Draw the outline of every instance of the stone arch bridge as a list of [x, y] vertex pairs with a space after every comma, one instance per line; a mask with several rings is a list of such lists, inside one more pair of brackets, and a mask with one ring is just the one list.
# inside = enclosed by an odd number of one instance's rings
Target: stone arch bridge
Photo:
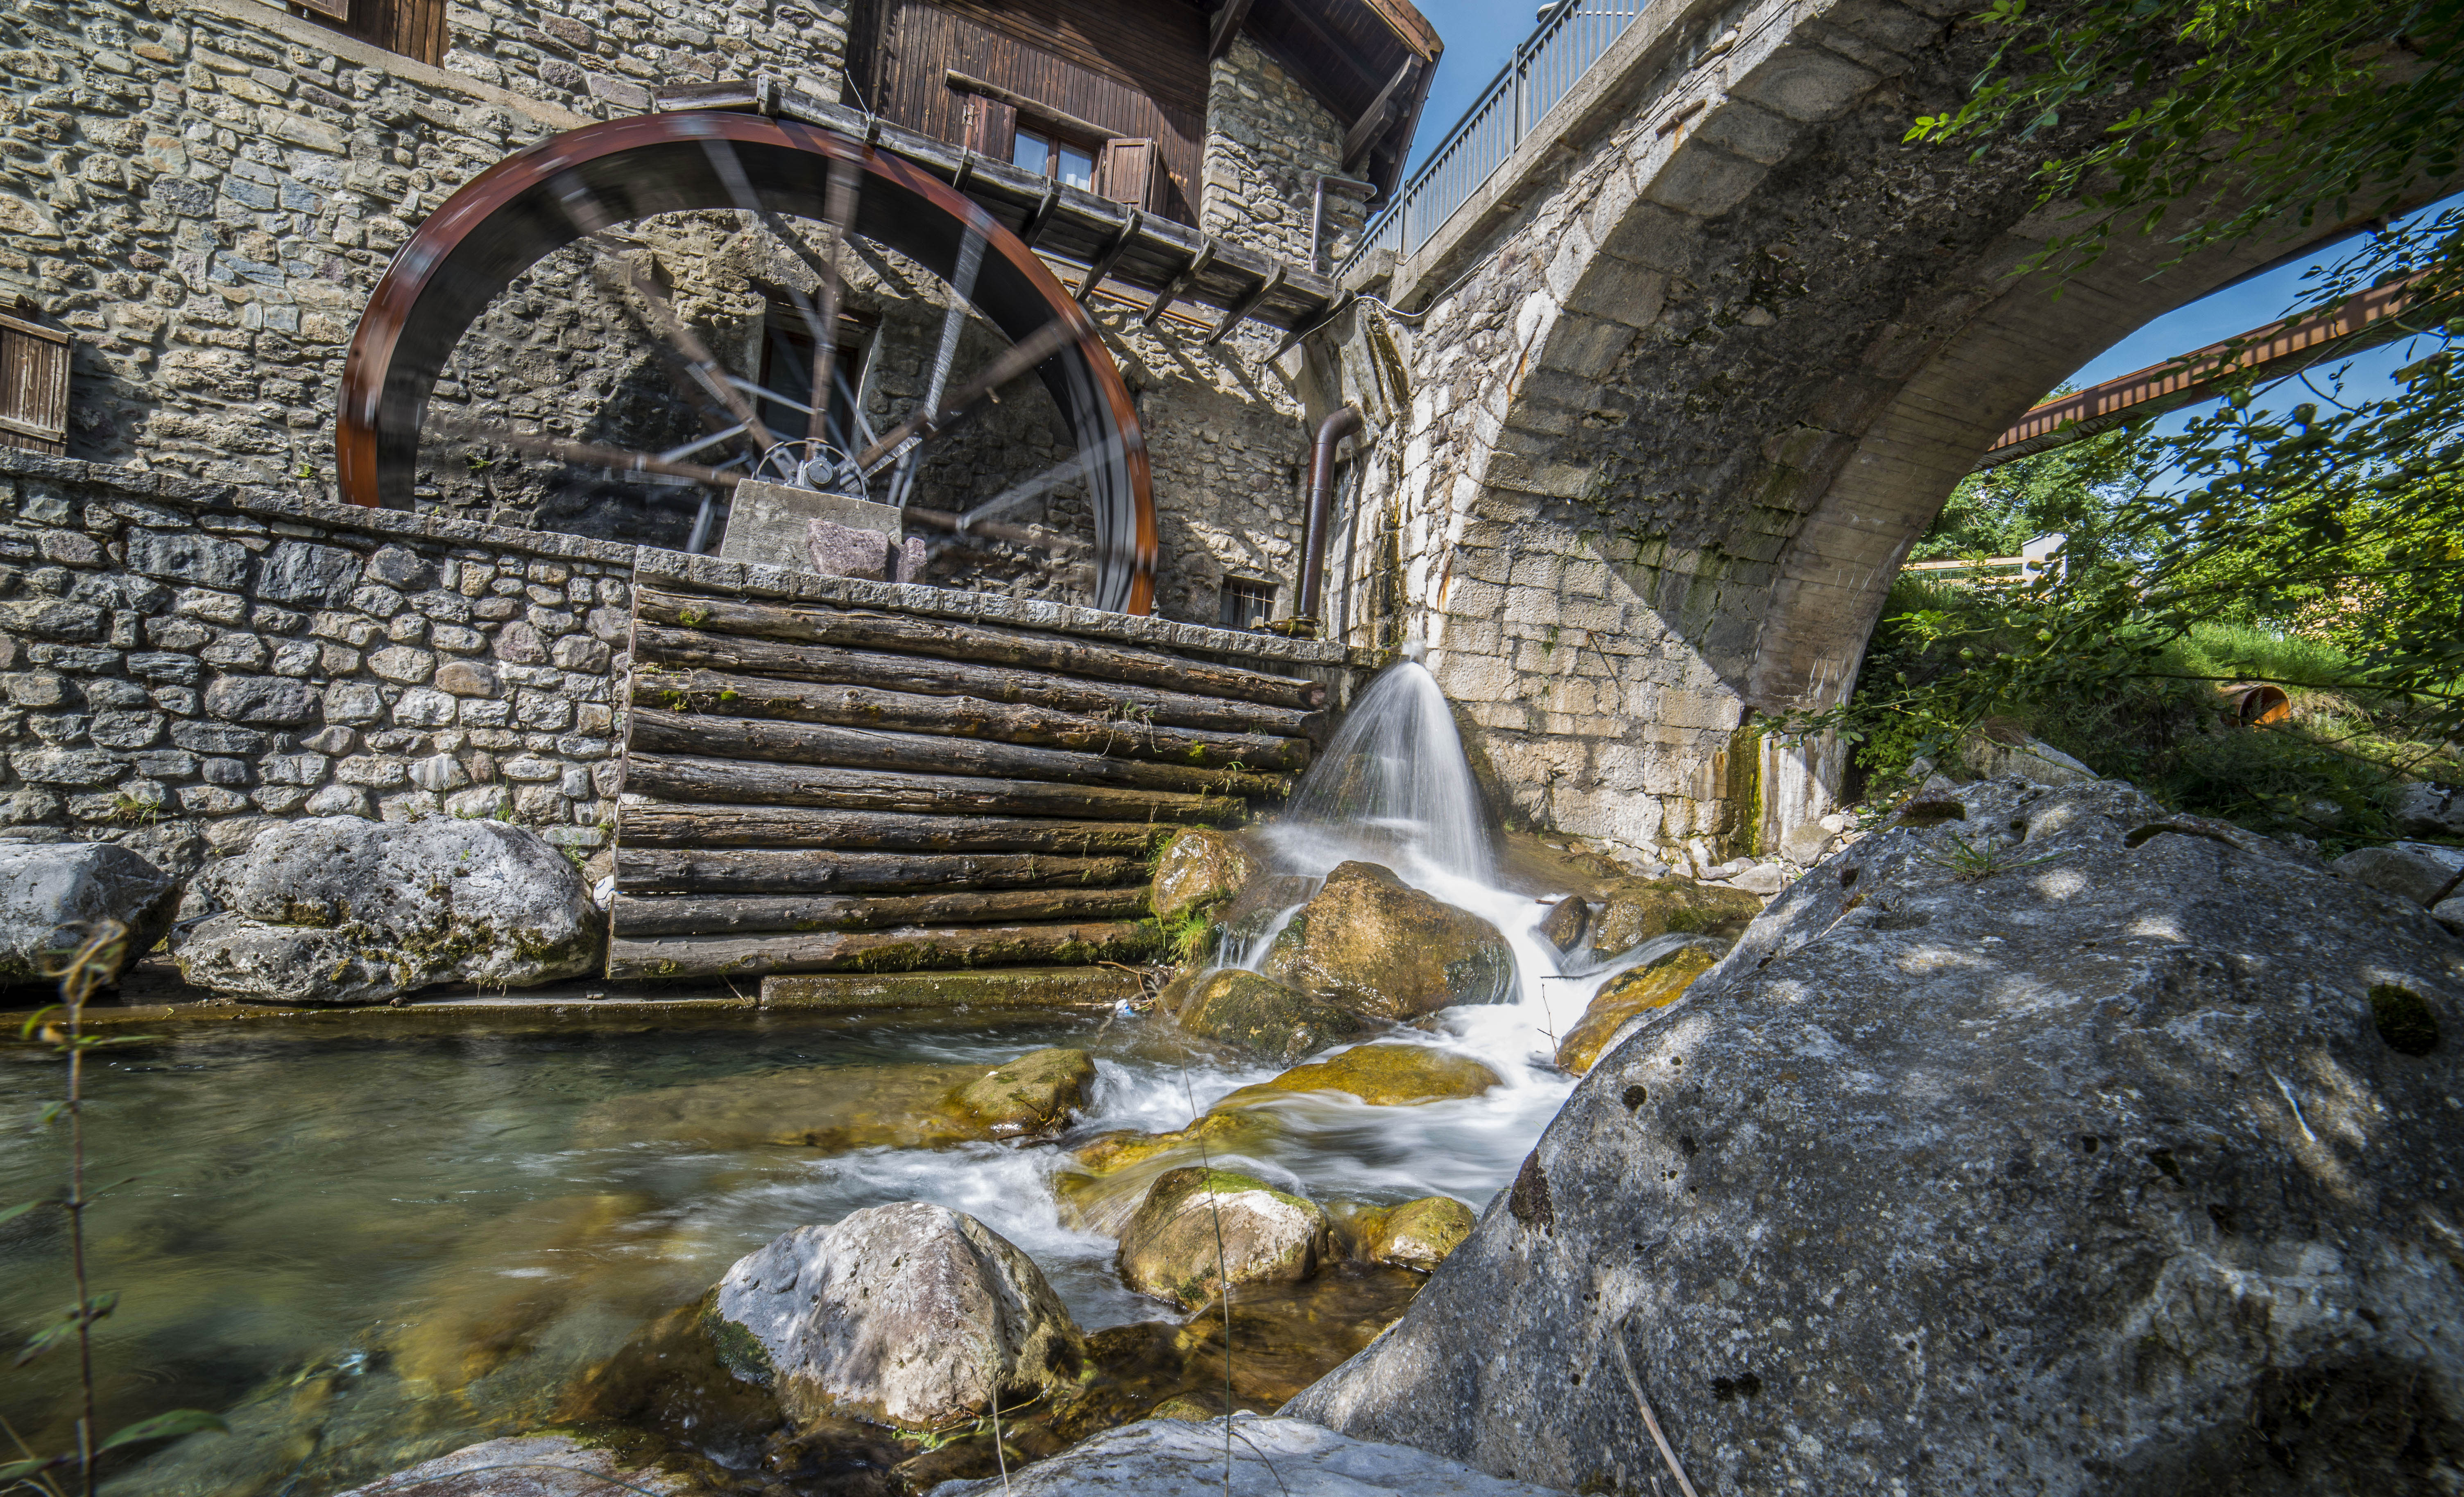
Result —
[[1341, 637], [1365, 645], [1419, 638], [1518, 815], [1566, 832], [1706, 860], [1758, 848], [1829, 809], [1839, 765], [1836, 749], [1785, 747], [1742, 728], [1753, 718], [1844, 698], [1893, 575], [1956, 483], [2002, 430], [2070, 371], [2145, 321], [2349, 225], [2321, 223], [2161, 270], [2162, 240], [2123, 239], [2056, 298], [2049, 278], [2013, 274], [2068, 215], [2036, 209], [2034, 168], [2106, 122], [2083, 111], [2035, 145], [1947, 150], [1902, 143], [1911, 119], [1953, 105], [1986, 53], [1959, 0], [1699, 0], [1648, 11], [1433, 238], [1397, 262], [1362, 265], [1350, 281], [1364, 294], [1311, 355], [1321, 408], [1351, 402], [1367, 417], [1358, 486], [1330, 550]]

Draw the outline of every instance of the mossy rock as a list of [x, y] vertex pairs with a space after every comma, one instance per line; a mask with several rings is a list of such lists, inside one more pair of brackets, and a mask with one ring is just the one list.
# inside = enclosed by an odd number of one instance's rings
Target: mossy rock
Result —
[[1765, 900], [1745, 891], [1699, 884], [1683, 879], [1625, 879], [1615, 882], [1589, 922], [1590, 955], [1603, 960], [1624, 955], [1648, 940], [1669, 934], [1696, 934], [1733, 937], [1763, 910]]
[[1638, 1015], [1674, 1002], [1695, 980], [1719, 959], [1718, 952], [1697, 945], [1686, 945], [1652, 964], [1613, 978], [1601, 987], [1579, 1021], [1562, 1038], [1555, 1059], [1559, 1068], [1578, 1075], [1587, 1072], [1621, 1026]]
[[1056, 1133], [1084, 1104], [1097, 1074], [1091, 1057], [1083, 1049], [1048, 1048], [1028, 1053], [987, 1072], [959, 1090], [954, 1102], [958, 1111], [985, 1128], [994, 1138], [1014, 1138]]
[[1217, 915], [1217, 930], [1221, 936], [1245, 945], [1263, 936], [1282, 913], [1313, 897], [1323, 881], [1300, 874], [1272, 874], [1252, 879]]
[[1374, 1044], [1357, 1046], [1321, 1061], [1296, 1067], [1268, 1081], [1239, 1089], [1215, 1106], [1215, 1113], [1234, 1112], [1282, 1095], [1327, 1090], [1345, 1092], [1372, 1105], [1392, 1106], [1479, 1096], [1501, 1083], [1499, 1073], [1478, 1061], [1420, 1045]]
[[1264, 870], [1258, 859], [1238, 835], [1206, 827], [1193, 827], [1177, 834], [1158, 857], [1153, 885], [1152, 911], [1156, 919], [1169, 922], [1186, 912], [1203, 910], [1233, 898]]
[[1121, 1234], [1118, 1264], [1123, 1282], [1135, 1291], [1169, 1301], [1185, 1310], [1196, 1310], [1231, 1285], [1294, 1283], [1309, 1279], [1331, 1254], [1330, 1225], [1325, 1212], [1314, 1203], [1252, 1177], [1225, 1170], [1187, 1166], [1159, 1176]]
[[1409, 1020], [1458, 1004], [1503, 1002], [1513, 994], [1517, 968], [1503, 935], [1486, 920], [1409, 887], [1384, 867], [1358, 861], [1340, 864], [1275, 938], [1263, 964], [1265, 975], [1330, 1003], [1376, 1019]]
[[1182, 1129], [1162, 1134], [1124, 1132], [1102, 1134], [1077, 1147], [1070, 1155], [1071, 1164], [1055, 1175], [1052, 1182], [1062, 1222], [1072, 1229], [1116, 1235], [1143, 1200], [1154, 1179], [1172, 1170], [1229, 1156], [1255, 1155], [1267, 1150], [1284, 1132], [1282, 1121], [1264, 1112], [1214, 1112], [1201, 1117]]
[[1428, 1197], [1362, 1217], [1355, 1226], [1363, 1258], [1429, 1273], [1469, 1236], [1478, 1221], [1469, 1207], [1449, 1197]]
[[1186, 1030], [1287, 1064], [1318, 1048], [1357, 1035], [1365, 1027], [1361, 1018], [1252, 972], [1222, 968], [1189, 985], [1175, 1011]]

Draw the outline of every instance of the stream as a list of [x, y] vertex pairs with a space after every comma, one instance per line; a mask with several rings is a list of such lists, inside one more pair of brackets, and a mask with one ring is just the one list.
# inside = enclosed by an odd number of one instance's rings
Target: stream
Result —
[[[476, 1441], [551, 1422], [562, 1391], [655, 1316], [693, 1302], [735, 1260], [784, 1230], [888, 1201], [925, 1200], [973, 1214], [1035, 1258], [1085, 1330], [1180, 1317], [1120, 1285], [1111, 1238], [1068, 1226], [1053, 1185], [1070, 1145], [1106, 1131], [1178, 1129], [1232, 1090], [1277, 1074], [1140, 1014], [997, 1023], [961, 1014], [872, 1023], [770, 1013], [680, 1024], [615, 1013], [522, 1024], [439, 1012], [378, 1038], [347, 1020], [169, 1027], [162, 1038], [103, 1052], [89, 1073], [90, 1178], [119, 1184], [88, 1216], [93, 1283], [121, 1297], [97, 1332], [105, 1429], [176, 1406], [224, 1413], [232, 1433], [191, 1437], [117, 1472], [106, 1490], [124, 1495], [327, 1492]], [[1376, 1038], [1458, 1051], [1497, 1069], [1503, 1083], [1480, 1097], [1386, 1108], [1322, 1091], [1278, 1101], [1279, 1129], [1229, 1164], [1322, 1201], [1384, 1205], [1441, 1193], [1482, 1210], [1506, 1186], [1574, 1083], [1549, 1064], [1555, 1039], [1606, 978], [1656, 953], [1652, 942], [1601, 971], [1567, 974], [1537, 926], [1556, 891], [1506, 877], [1447, 708], [1428, 671], [1407, 662], [1374, 682], [1282, 818], [1257, 832], [1279, 871], [1318, 878], [1345, 858], [1366, 858], [1499, 926], [1519, 967], [1513, 1002], [1458, 1008]], [[1058, 1144], [917, 1146], [903, 1122], [927, 1067], [986, 1067], [1048, 1045], [1088, 1049], [1099, 1069], [1091, 1108]], [[46, 1051], [0, 1049], [0, 1205], [55, 1191], [65, 1168], [63, 1130], [33, 1124], [63, 1077]], [[22, 1342], [73, 1301], [56, 1212], [0, 1224], [0, 1335]], [[0, 1419], [37, 1448], [61, 1442], [75, 1415], [65, 1357], [0, 1376]], [[819, 1144], [777, 1141], [778, 1122], [826, 1100], [837, 1133]], [[1217, 959], [1255, 967], [1265, 936]]]

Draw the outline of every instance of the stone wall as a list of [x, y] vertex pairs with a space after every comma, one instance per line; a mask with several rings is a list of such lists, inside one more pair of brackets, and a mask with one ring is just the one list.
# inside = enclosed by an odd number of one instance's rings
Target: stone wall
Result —
[[[1339, 155], [1345, 128], [1336, 116], [1251, 39], [1242, 35], [1211, 70], [1199, 225], [1204, 231], [1304, 268], [1309, 268], [1311, 212], [1317, 180], [1323, 175], [1344, 175]], [[1338, 265], [1356, 244], [1366, 217], [1362, 199], [1331, 190], [1326, 201], [1323, 266]]]
[[253, 0], [201, 0], [194, 4], [32, 0], [0, 12], [0, 141], [9, 167], [0, 194], [0, 295], [23, 293], [77, 336], [70, 453], [224, 481], [321, 491], [332, 475], [332, 407], [345, 342], [386, 259], [417, 223], [479, 170], [544, 135], [646, 108], [649, 84], [755, 67], [834, 80], [845, 51], [845, 4], [826, 0], [793, 9], [746, 0], [722, 5], [576, 0], [449, 6], [450, 46], [442, 69], [400, 57]]
[[401, 821], [434, 814], [512, 819], [584, 857], [608, 843], [621, 737], [614, 686], [625, 671], [633, 548], [435, 517], [358, 509], [288, 495], [14, 452], [0, 452], [0, 824], [127, 841], [185, 873], [210, 848], [239, 847], [271, 816], [349, 814]]

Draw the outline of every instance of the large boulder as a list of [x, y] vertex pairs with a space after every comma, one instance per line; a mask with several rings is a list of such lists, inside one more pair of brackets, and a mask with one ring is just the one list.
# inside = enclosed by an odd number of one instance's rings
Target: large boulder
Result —
[[1196, 826], [1177, 833], [1158, 857], [1152, 892], [1152, 912], [1158, 920], [1170, 921], [1187, 912], [1206, 910], [1237, 895], [1262, 871], [1262, 864], [1236, 833]]
[[1703, 1492], [2361, 1493], [2448, 1490], [2464, 1446], [2464, 950], [2416, 907], [2335, 877], [2306, 856], [2222, 823], [2172, 814], [2116, 782], [2049, 791], [2008, 782], [1959, 788], [1962, 817], [1880, 831], [1797, 882], [1689, 992], [1599, 1059], [1474, 1233], [1384, 1338], [1297, 1398], [1288, 1413], [1560, 1486], [1634, 1486], [1662, 1467], [1637, 1410], [1637, 1385]]
[[1619, 974], [1603, 983], [1578, 1021], [1564, 1034], [1554, 1056], [1557, 1067], [1577, 1075], [1587, 1071], [1622, 1027], [1643, 1014], [1675, 1002], [1698, 977], [1709, 969], [1718, 958], [1715, 948], [1690, 942], [1661, 955], [1659, 959]]
[[1968, 733], [1959, 745], [1961, 764], [1971, 773], [1983, 778], [2015, 778], [2036, 785], [2055, 787], [2092, 782], [2099, 778], [2094, 770], [2079, 760], [2005, 724], [1990, 724]]
[[1089, 1052], [1073, 1048], [1048, 1048], [1030, 1052], [993, 1068], [962, 1087], [954, 1100], [957, 1110], [999, 1140], [1047, 1136], [1061, 1130], [1085, 1105], [1097, 1074]]
[[1412, 1019], [1456, 1004], [1503, 1002], [1514, 994], [1515, 960], [1502, 935], [1487, 921], [1409, 887], [1384, 867], [1357, 861], [1340, 864], [1275, 938], [1263, 964], [1267, 977], [1357, 1013], [1389, 1020]]
[[1268, 1080], [1236, 1090], [1215, 1105], [1214, 1112], [1222, 1112], [1252, 1107], [1280, 1095], [1331, 1090], [1350, 1094], [1370, 1105], [1396, 1106], [1479, 1096], [1501, 1083], [1496, 1071], [1477, 1060], [1424, 1045], [1373, 1044], [1355, 1046], [1321, 1061], [1295, 1067]]
[[209, 865], [191, 882], [171, 952], [186, 980], [226, 997], [271, 1002], [369, 1003], [439, 983], [498, 988], [528, 986], [595, 971], [601, 958], [605, 924], [574, 865], [532, 830], [495, 821], [430, 818], [404, 825], [336, 815], [267, 828], [242, 854]]
[[929, 1203], [906, 1202], [861, 1209], [831, 1227], [804, 1226], [784, 1234], [732, 1266], [711, 1302], [706, 1323], [724, 1361], [740, 1378], [769, 1386], [788, 1418], [801, 1426], [849, 1418], [903, 1429], [932, 1429], [984, 1412], [996, 1395], [1008, 1403], [1074, 1388], [1084, 1360], [1084, 1340], [1045, 1276], [1024, 1253], [970, 1216]]
[[1093, 1436], [1065, 1453], [1004, 1476], [935, 1487], [931, 1497], [1561, 1497], [1547, 1487], [1498, 1478], [1409, 1447], [1350, 1439], [1298, 1420], [1235, 1415], [1231, 1440], [1221, 1421], [1160, 1418], [1144, 1420]]
[[174, 879], [141, 855], [109, 842], [0, 843], [0, 984], [51, 980], [60, 960], [75, 952], [105, 921], [116, 922], [127, 932], [117, 953], [114, 973], [152, 948], [166, 930], [177, 903]]
[[1160, 1175], [1121, 1233], [1118, 1261], [1122, 1280], [1132, 1288], [1192, 1310], [1211, 1300], [1228, 1284], [1294, 1283], [1309, 1278], [1331, 1254], [1330, 1223], [1325, 1212], [1313, 1202], [1248, 1176], [1219, 1169], [1187, 1166]]
[[1199, 975], [1188, 983], [1176, 1008], [1182, 1028], [1287, 1064], [1326, 1045], [1353, 1037], [1365, 1026], [1360, 1017], [1249, 971], [1226, 968]]
[[2443, 893], [2453, 893], [2451, 886], [2460, 869], [2464, 869], [2464, 850], [2415, 843], [2400, 843], [2393, 846], [2364, 848], [2345, 854], [2330, 865], [2337, 873], [2355, 882], [2427, 906], [2437, 901]]
[[2409, 836], [2451, 838], [2464, 838], [2464, 787], [2433, 782], [2410, 782], [2399, 788], [2392, 810], [2398, 829]]
[[1603, 890], [1603, 901], [1589, 922], [1589, 953], [1595, 961], [1614, 960], [1648, 941], [1666, 935], [1705, 934], [1733, 936], [1761, 913], [1765, 901], [1749, 892], [1676, 878], [1655, 879], [1620, 879]]

